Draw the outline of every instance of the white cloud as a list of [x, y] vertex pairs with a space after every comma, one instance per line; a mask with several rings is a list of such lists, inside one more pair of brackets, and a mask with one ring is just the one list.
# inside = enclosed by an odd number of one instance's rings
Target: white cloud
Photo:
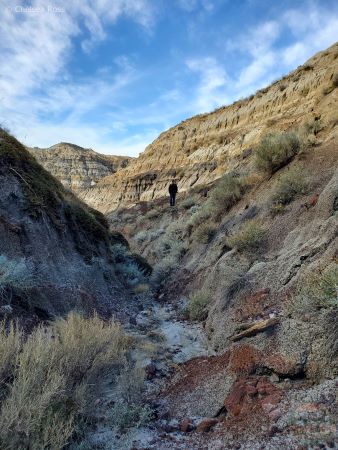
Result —
[[0, 89], [1, 95], [0, 120], [21, 138], [27, 137], [32, 145], [32, 135], [39, 141], [37, 130], [41, 133], [41, 142], [50, 142], [46, 135], [52, 136], [48, 123], [53, 118], [68, 113], [67, 125], [62, 125], [62, 119], [57, 119], [66, 135], [71, 130], [70, 137], [76, 137], [75, 127], [79, 127], [79, 136], [86, 136], [81, 118], [85, 113], [89, 114], [95, 107], [108, 102], [112, 106], [116, 105], [120, 97], [120, 91], [133, 81], [137, 76], [132, 66], [126, 57], [116, 59], [118, 70], [113, 77], [110, 70], [103, 71], [90, 79], [73, 79], [67, 71], [67, 66], [72, 57], [74, 38], [78, 38], [84, 51], [90, 51], [95, 43], [106, 37], [105, 26], [114, 23], [122, 16], [128, 17], [146, 30], [152, 25], [155, 13], [151, 0], [116, 0], [112, 2], [107, 0], [62, 0], [58, 2], [58, 12], [50, 11], [43, 0], [32, 0], [28, 9], [17, 6], [8, 6], [8, 1], [0, 0]]
[[186, 65], [191, 71], [199, 74], [200, 79], [196, 89], [194, 102], [196, 106], [196, 112], [205, 112], [215, 107], [225, 103], [226, 99], [225, 92], [225, 88], [227, 80], [227, 75], [225, 69], [217, 62], [215, 58], [207, 57], [206, 58], [196, 59], [191, 59], [186, 61]]
[[[237, 98], [245, 96], [266, 85], [279, 76], [288, 72], [304, 62], [316, 52], [326, 48], [337, 40], [338, 20], [338, 8], [332, 9], [323, 7], [319, 8], [312, 2], [305, 2], [300, 8], [296, 8], [286, 11], [279, 21], [270, 21], [264, 22], [249, 30], [241, 36], [237, 36], [235, 41], [228, 41], [227, 46], [228, 50], [235, 51], [250, 60], [233, 81]], [[283, 46], [277, 41], [286, 36], [293, 42]]]
[[[0, 122], [6, 118], [5, 124], [21, 139], [29, 145], [49, 146], [60, 141], [69, 141], [104, 152], [136, 155], [162, 130], [173, 125], [183, 117], [210, 110], [242, 96], [246, 96], [302, 63], [316, 51], [323, 49], [337, 40], [338, 18], [338, 8], [317, 7], [313, 2], [305, 3], [286, 12], [276, 20], [268, 20], [258, 24], [251, 29], [239, 31], [235, 39], [224, 46], [224, 55], [214, 55], [212, 44], [207, 56], [196, 53], [190, 57], [180, 54], [185, 62], [185, 68], [180, 64], [180, 81], [164, 84], [144, 105], [133, 103], [133, 109], [128, 108], [126, 100], [130, 101], [139, 79], [143, 77], [151, 81], [155, 76], [151, 68], [138, 74], [129, 56], [112, 57], [112, 66], [101, 67], [91, 78], [75, 77], [67, 69], [74, 50], [74, 40], [88, 53], [96, 44], [107, 37], [109, 27], [122, 17], [128, 17], [148, 33], [154, 23], [157, 13], [155, 0], [60, 0], [57, 5], [65, 9], [61, 13], [36, 12], [16, 13], [5, 8], [7, 1], [0, 0]], [[196, 15], [204, 12], [205, 16], [218, 5], [216, 0], [177, 0], [182, 8]], [[232, 65], [234, 59], [244, 61], [235, 74]], [[32, 7], [43, 7], [43, 0], [31, 0]], [[183, 69], [188, 69], [189, 80], [183, 79], [187, 72]], [[288, 44], [283, 46], [283, 39], [286, 35]]]

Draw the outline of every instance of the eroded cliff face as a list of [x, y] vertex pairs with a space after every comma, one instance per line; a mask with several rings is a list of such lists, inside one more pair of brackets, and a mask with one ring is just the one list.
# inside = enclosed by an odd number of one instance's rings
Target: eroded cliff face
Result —
[[34, 148], [28, 149], [45, 169], [62, 182], [64, 186], [80, 194], [82, 189], [86, 189], [92, 187], [102, 178], [110, 175], [114, 173], [118, 170], [127, 166], [133, 158], [125, 156], [102, 155], [90, 149], [67, 143], [60, 143], [46, 149]]
[[338, 68], [338, 43], [319, 53], [288, 75], [252, 96], [208, 114], [199, 115], [185, 121], [163, 133], [147, 147], [140, 157], [134, 160], [124, 169], [119, 170], [114, 174], [100, 179], [96, 185], [82, 191], [81, 196], [87, 203], [105, 213], [111, 211], [119, 206], [159, 198], [167, 194], [167, 187], [172, 177], [177, 179], [180, 192], [185, 191], [192, 187], [213, 181], [223, 173], [240, 165], [263, 134], [272, 131], [279, 131], [297, 127], [310, 122], [316, 118], [328, 123], [336, 118], [337, 90], [332, 88], [332, 79]]

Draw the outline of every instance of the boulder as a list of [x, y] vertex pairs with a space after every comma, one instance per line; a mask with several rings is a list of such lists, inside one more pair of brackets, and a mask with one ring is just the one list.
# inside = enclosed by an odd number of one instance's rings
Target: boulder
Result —
[[219, 421], [215, 418], [207, 418], [205, 419], [204, 419], [197, 425], [196, 430], [198, 432], [209, 432], [218, 422]]

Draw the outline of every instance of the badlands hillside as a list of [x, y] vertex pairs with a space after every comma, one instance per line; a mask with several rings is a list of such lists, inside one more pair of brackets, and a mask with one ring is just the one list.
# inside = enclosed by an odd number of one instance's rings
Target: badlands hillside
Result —
[[152, 143], [148, 146], [142, 154], [125, 168], [112, 175], [100, 179], [96, 185], [83, 191], [80, 197], [93, 207], [105, 213], [123, 205], [160, 198], [167, 194], [167, 186], [173, 176], [178, 180], [180, 191], [186, 191], [195, 186], [210, 182], [221, 176], [225, 171], [234, 169], [243, 164], [263, 134], [273, 131], [284, 131], [319, 119], [325, 125], [337, 120], [337, 95], [333, 85], [333, 77], [338, 70], [337, 43], [326, 50], [318, 53], [297, 69], [268, 87], [260, 90], [256, 94], [210, 113], [193, 117], [164, 132]]
[[46, 149], [38, 148], [28, 148], [38, 162], [65, 186], [80, 195], [82, 190], [92, 187], [102, 178], [112, 174], [118, 170], [127, 166], [132, 159], [130, 157], [102, 155], [90, 149], [86, 149], [76, 145], [67, 143], [60, 143]]

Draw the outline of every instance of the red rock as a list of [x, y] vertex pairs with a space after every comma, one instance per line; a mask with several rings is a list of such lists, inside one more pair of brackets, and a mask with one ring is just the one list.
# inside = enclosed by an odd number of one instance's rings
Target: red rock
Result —
[[214, 418], [207, 418], [203, 420], [197, 425], [196, 431], [199, 432], [209, 432], [218, 422], [218, 420]]
[[249, 397], [255, 397], [253, 396], [257, 395], [258, 391], [257, 390], [254, 386], [249, 385], [247, 386], [246, 387], [246, 391], [247, 395], [251, 396]]
[[194, 426], [191, 420], [187, 418], [184, 418], [180, 424], [180, 431], [185, 433], [188, 432], [193, 431], [194, 427]]
[[261, 400], [261, 405], [264, 411], [269, 414], [272, 410], [276, 409], [276, 408], [279, 403], [281, 398], [279, 393], [275, 393], [275, 394], [270, 395]]
[[245, 389], [247, 388], [246, 387], [242, 380], [241, 382], [235, 382], [232, 390], [228, 396], [225, 400], [224, 405], [229, 412], [233, 415], [236, 416], [240, 414], [241, 410], [241, 406], [243, 402], [243, 400], [246, 394]]

